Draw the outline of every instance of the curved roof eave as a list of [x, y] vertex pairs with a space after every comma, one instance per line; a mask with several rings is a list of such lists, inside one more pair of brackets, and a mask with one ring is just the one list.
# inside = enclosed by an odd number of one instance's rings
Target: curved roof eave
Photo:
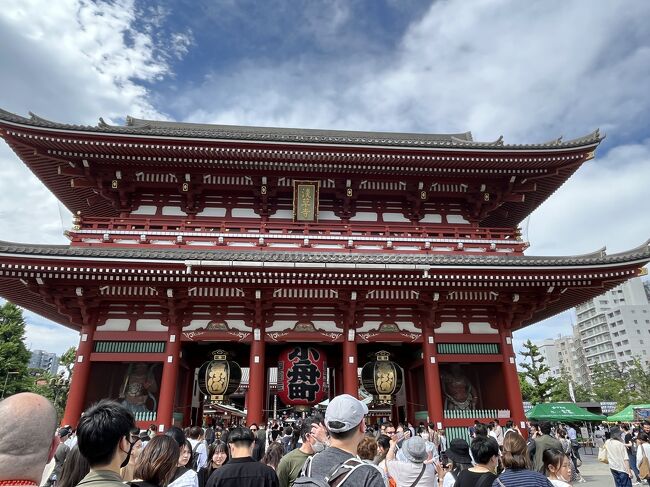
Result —
[[356, 264], [367, 268], [372, 265], [387, 269], [418, 270], [435, 268], [500, 269], [555, 270], [559, 269], [605, 267], [636, 264], [643, 265], [650, 260], [650, 239], [639, 246], [624, 252], [608, 255], [601, 250], [587, 254], [572, 256], [522, 256], [438, 254], [427, 255], [407, 254], [327, 253], [316, 252], [207, 250], [200, 250], [103, 247], [74, 247], [63, 245], [32, 245], [0, 241], [0, 257], [14, 257], [23, 256], [34, 259], [41, 259], [115, 262], [128, 263], [154, 263], [161, 264], [235, 267], [240, 263], [256, 263], [262, 267], [266, 264], [285, 264], [290, 267], [312, 264], [328, 267], [332, 269], [340, 268], [345, 269], [347, 265]]
[[564, 150], [597, 145], [606, 137], [596, 130], [584, 136], [563, 142], [561, 137], [550, 142], [534, 144], [505, 144], [502, 136], [491, 142], [474, 141], [471, 132], [456, 134], [436, 134], [373, 132], [262, 127], [199, 124], [144, 120], [127, 117], [128, 123], [124, 126], [108, 125], [101, 119], [97, 126], [65, 124], [51, 121], [30, 113], [30, 118], [23, 117], [4, 110], [0, 109], [0, 120], [13, 124], [34, 128], [65, 131], [71, 131], [93, 135], [97, 134], [127, 136], [170, 138], [193, 140], [202, 140], [273, 143], [290, 143], [304, 145], [333, 145], [386, 148], [421, 149], [443, 149], [516, 151], [527, 150]]

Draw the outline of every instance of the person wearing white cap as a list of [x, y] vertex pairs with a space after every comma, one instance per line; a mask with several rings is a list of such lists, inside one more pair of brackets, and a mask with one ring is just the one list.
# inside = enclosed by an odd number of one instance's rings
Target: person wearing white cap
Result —
[[412, 487], [421, 486], [431, 486], [436, 485], [436, 471], [434, 465], [423, 463], [429, 458], [429, 454], [426, 449], [426, 444], [423, 438], [419, 436], [415, 436], [404, 441], [400, 450], [405, 461], [396, 460], [395, 457], [397, 446], [396, 441], [391, 440], [389, 452], [387, 454], [386, 461], [389, 477], [394, 478], [398, 486], [408, 486]]
[[[303, 471], [305, 476], [331, 482], [337, 479], [337, 486], [374, 487], [384, 487], [385, 485], [381, 472], [372, 465], [367, 464], [356, 458], [358, 446], [366, 431], [364, 416], [369, 412], [366, 405], [351, 395], [343, 394], [332, 399], [327, 407], [325, 415], [325, 424], [330, 433], [330, 446], [323, 451], [315, 455], [306, 463]], [[297, 480], [296, 485], [301, 484]]]

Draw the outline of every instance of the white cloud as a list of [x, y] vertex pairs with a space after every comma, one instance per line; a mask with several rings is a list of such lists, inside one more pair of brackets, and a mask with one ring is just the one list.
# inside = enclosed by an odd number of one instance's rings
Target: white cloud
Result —
[[[156, 81], [170, 74], [168, 60], [172, 54], [154, 43], [154, 33], [146, 18], [137, 19], [134, 1], [95, 2], [88, 0], [60, 0], [53, 2], [28, 0], [4, 5], [0, 12], [0, 84], [3, 94], [0, 98], [0, 107], [24, 115], [30, 110], [42, 116], [59, 121], [94, 124], [101, 115], [109, 121], [130, 114], [143, 117], [165, 118], [149, 101], [149, 93], [142, 83]], [[0, 147], [0, 239], [36, 243], [67, 243], [62, 231], [70, 226], [70, 214], [3, 142]], [[28, 318], [27, 339], [30, 346], [60, 353], [78, 342], [77, 333], [26, 312]], [[192, 40], [181, 36], [175, 39], [173, 55], [181, 57]], [[149, 17], [150, 22], [159, 22], [165, 11]], [[144, 23], [139, 31], [135, 26], [136, 20]]]
[[[353, 45], [331, 57], [301, 55], [279, 63], [257, 59], [243, 61], [236, 69], [210, 74], [201, 88], [186, 94], [191, 99], [179, 105], [189, 108], [184, 117], [207, 121], [349, 128], [441, 132], [472, 129], [478, 139], [491, 140], [504, 133], [508, 142], [544, 141], [562, 135], [571, 136], [582, 135], [597, 127], [627, 134], [650, 106], [643, 88], [650, 77], [650, 47], [642, 35], [649, 30], [644, 20], [650, 12], [650, 4], [635, 2], [605, 2], [596, 9], [588, 2], [478, 2], [434, 2], [426, 15], [412, 25], [394, 51], [377, 53], [362, 45]], [[588, 35], [580, 26], [589, 25]]]
[[25, 342], [30, 350], [40, 349], [56, 354], [60, 356], [71, 347], [77, 347], [79, 342], [79, 333], [59, 325], [53, 325], [41, 318], [38, 320], [36, 315], [31, 315], [27, 314], [26, 337]]
[[605, 155], [587, 163], [531, 216], [529, 235], [532, 245], [528, 252], [536, 255], [575, 254], [591, 252], [606, 245], [609, 253], [620, 252], [640, 245], [650, 238], [650, 216], [648, 212], [648, 193], [650, 178], [650, 139], [637, 144], [632, 144], [615, 147]]

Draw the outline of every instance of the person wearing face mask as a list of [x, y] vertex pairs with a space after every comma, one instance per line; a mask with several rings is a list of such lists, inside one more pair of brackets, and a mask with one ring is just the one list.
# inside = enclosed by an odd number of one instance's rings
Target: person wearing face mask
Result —
[[295, 480], [300, 474], [304, 464], [308, 457], [325, 449], [326, 433], [321, 417], [308, 417], [303, 422], [300, 428], [300, 435], [302, 442], [301, 446], [292, 450], [281, 458], [276, 471], [278, 478], [280, 487], [292, 487]]
[[124, 487], [120, 473], [120, 469], [128, 464], [133, 446], [137, 441], [132, 440], [130, 432], [135, 428], [135, 421], [131, 412], [115, 401], [102, 400], [88, 409], [80, 419], [77, 429], [78, 447], [80, 452], [87, 461], [90, 467], [89, 473], [79, 482], [78, 486], [85, 487]]
[[571, 487], [570, 481], [571, 473], [569, 457], [562, 451], [557, 449], [549, 449], [544, 451], [543, 456], [543, 463], [546, 476], [554, 487]]
[[130, 433], [131, 437], [131, 441], [134, 442], [133, 445], [129, 461], [127, 465], [121, 469], [121, 475], [125, 483], [134, 479], [134, 474], [136, 463], [139, 457], [143, 447], [143, 443], [139, 434], [140, 432], [138, 428], [134, 428]]
[[[429, 433], [427, 429], [422, 426], [418, 428], [417, 436], [421, 437], [425, 443], [425, 448], [428, 456], [424, 463], [427, 464], [437, 464], [439, 460], [439, 454], [438, 445], [433, 441], [432, 441]], [[401, 457], [397, 459], [403, 460]]]

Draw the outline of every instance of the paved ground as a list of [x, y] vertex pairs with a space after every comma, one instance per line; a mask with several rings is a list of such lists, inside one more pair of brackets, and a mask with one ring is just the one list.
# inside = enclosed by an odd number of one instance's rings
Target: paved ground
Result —
[[[608, 465], [598, 462], [597, 457], [597, 449], [594, 449], [594, 454], [589, 454], [591, 449], [587, 449], [587, 454], [581, 449], [580, 453], [584, 464], [579, 468], [587, 483], [574, 483], [573, 486], [576, 487], [582, 486], [589, 487], [615, 487], [614, 481], [609, 469]], [[647, 486], [646, 482], [638, 486], [638, 487]]]

